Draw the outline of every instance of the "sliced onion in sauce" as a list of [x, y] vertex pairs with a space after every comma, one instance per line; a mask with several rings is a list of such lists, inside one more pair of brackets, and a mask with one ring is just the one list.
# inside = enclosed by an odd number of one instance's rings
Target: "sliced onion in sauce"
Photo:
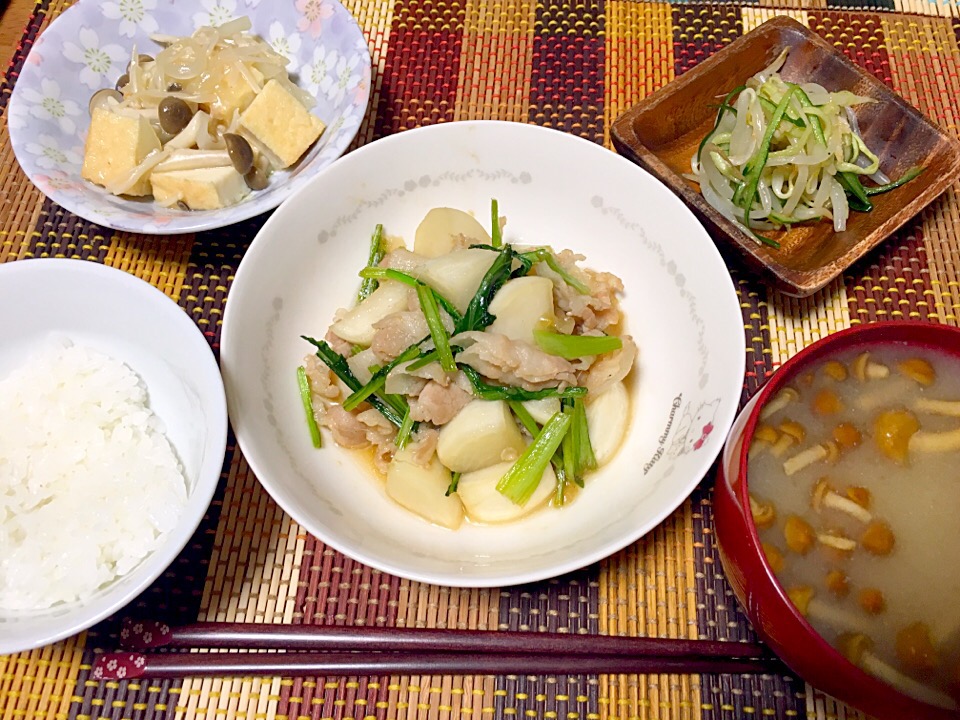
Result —
[[165, 159], [154, 167], [154, 172], [163, 172], [179, 170], [189, 170], [219, 167], [226, 167], [231, 165], [231, 159], [226, 150], [177, 149]]
[[206, 53], [193, 39], [184, 39], [179, 42], [169, 46], [158, 54], [156, 62], [166, 76], [178, 81], [186, 80], [197, 77], [206, 69], [208, 61]]

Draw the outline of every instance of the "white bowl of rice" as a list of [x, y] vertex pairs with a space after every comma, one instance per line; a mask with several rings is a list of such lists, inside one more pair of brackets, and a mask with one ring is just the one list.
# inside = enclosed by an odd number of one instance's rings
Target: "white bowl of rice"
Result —
[[164, 572], [191, 538], [209, 505], [218, 482], [226, 446], [227, 418], [223, 386], [214, 354], [193, 320], [161, 291], [130, 274], [97, 263], [63, 259], [37, 259], [0, 265], [0, 334], [5, 338], [0, 348], [0, 655], [28, 650], [76, 634], [124, 607]]

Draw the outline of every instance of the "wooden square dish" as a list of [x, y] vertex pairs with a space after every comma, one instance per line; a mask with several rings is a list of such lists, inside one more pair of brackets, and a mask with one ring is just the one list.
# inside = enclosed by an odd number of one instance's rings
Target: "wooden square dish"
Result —
[[[736, 246], [751, 266], [762, 271], [785, 293], [802, 297], [817, 291], [910, 219], [960, 177], [960, 145], [876, 78], [864, 71], [812, 31], [789, 17], [780, 16], [759, 26], [625, 112], [612, 126], [612, 140], [618, 152], [648, 170], [679, 195], [691, 207], [714, 237]], [[848, 90], [880, 101], [855, 107], [860, 131], [868, 147], [879, 155], [881, 171], [894, 180], [913, 166], [923, 167], [919, 177], [888, 193], [873, 196], [874, 210], [866, 213], [851, 211], [846, 230], [837, 234], [828, 220], [799, 226], [776, 234], [780, 249], [760, 245], [704, 201], [697, 183], [682, 176], [691, 172], [691, 158], [705, 135], [713, 128], [720, 97], [773, 62], [785, 47], [790, 50], [780, 75], [789, 82], [817, 82], [830, 91]]]

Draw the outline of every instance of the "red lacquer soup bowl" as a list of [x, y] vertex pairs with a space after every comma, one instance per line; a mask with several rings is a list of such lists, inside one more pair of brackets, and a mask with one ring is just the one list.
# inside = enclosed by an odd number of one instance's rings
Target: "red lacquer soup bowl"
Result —
[[[937, 707], [904, 694], [861, 669], [823, 639], [794, 605], [777, 579], [761, 546], [760, 537], [751, 512], [748, 491], [748, 450], [759, 423], [759, 413], [768, 401], [820, 361], [834, 354], [891, 345], [936, 349], [960, 357], [960, 329], [928, 322], [897, 321], [858, 326], [833, 334], [804, 349], [784, 364], [742, 411], [730, 433], [717, 477], [714, 499], [714, 515], [719, 554], [728, 580], [758, 634], [798, 675], [822, 691], [877, 718], [937, 720], [960, 717], [960, 712]], [[939, 532], [960, 532], [959, 520], [953, 527]], [[918, 593], [918, 602], [922, 602], [922, 593]]]

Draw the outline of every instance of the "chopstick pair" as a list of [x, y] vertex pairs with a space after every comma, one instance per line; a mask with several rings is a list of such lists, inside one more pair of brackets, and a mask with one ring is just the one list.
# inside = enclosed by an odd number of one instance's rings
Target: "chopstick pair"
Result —
[[[190, 676], [372, 676], [429, 674], [433, 675], [719, 673], [786, 673], [779, 661], [760, 645], [736, 642], [535, 633], [240, 623], [197, 623], [174, 628], [154, 621], [127, 621], [119, 639], [126, 652], [100, 654], [93, 666], [92, 679], [175, 678]], [[244, 650], [249, 652], [144, 652], [161, 648], [173, 649]]]

